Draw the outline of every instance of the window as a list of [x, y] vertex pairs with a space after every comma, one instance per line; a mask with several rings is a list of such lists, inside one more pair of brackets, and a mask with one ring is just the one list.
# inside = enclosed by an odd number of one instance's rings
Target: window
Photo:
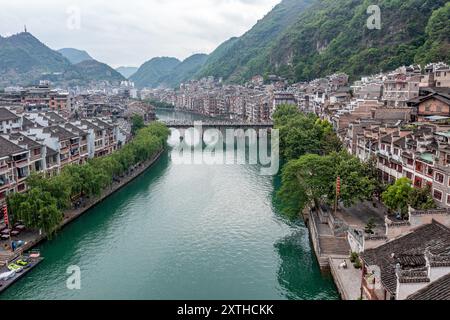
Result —
[[[411, 180], [413, 179], [413, 174], [410, 172], [406, 172], [406, 177]], [[449, 182], [450, 184], [450, 179]]]
[[436, 172], [435, 177], [435, 181], [437, 181], [439, 183], [443, 184], [444, 180], [444, 175], [438, 172]]
[[416, 162], [416, 171], [422, 173], [423, 173], [423, 167], [422, 163], [418, 162]]
[[422, 188], [422, 178], [418, 177], [416, 177], [414, 182], [414, 186], [417, 188]]
[[450, 205], [450, 194], [448, 194], [447, 197], [447, 205]]
[[[408, 159], [407, 162], [408, 165], [412, 166], [414, 163], [413, 159]], [[450, 157], [449, 160], [450, 162]]]
[[435, 199], [439, 201], [442, 201], [442, 197], [443, 195], [441, 191], [435, 189], [433, 193], [434, 200]]
[[432, 177], [433, 175], [433, 168], [429, 166], [427, 168], [427, 175]]

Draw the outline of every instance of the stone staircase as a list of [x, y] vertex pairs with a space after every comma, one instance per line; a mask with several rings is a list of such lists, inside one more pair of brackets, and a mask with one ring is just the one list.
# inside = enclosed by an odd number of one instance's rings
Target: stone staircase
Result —
[[321, 253], [325, 255], [336, 255], [349, 256], [350, 252], [350, 247], [346, 238], [341, 237], [327, 236], [321, 236], [319, 239]]

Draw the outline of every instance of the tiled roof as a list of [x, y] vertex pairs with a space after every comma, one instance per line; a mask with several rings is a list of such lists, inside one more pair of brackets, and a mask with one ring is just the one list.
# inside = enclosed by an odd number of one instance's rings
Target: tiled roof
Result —
[[13, 155], [14, 154], [18, 153], [25, 150], [16, 144], [0, 136], [0, 157], [4, 157]]
[[411, 295], [406, 300], [450, 300], [450, 273], [433, 282], [426, 287]]
[[397, 140], [393, 143], [394, 145], [399, 147], [402, 148], [406, 148], [406, 139], [407, 138], [403, 137]]
[[38, 124], [34, 122], [33, 122], [27, 118], [25, 117], [23, 117], [23, 121], [22, 126], [25, 131], [26, 129], [34, 127], [34, 126]]
[[386, 135], [381, 138], [381, 141], [385, 143], [391, 143], [392, 141], [392, 135], [388, 134], [390, 135]]
[[[379, 266], [381, 271], [381, 281], [384, 286], [391, 294], [395, 294], [397, 286], [397, 280], [396, 269], [398, 263], [402, 270], [400, 274], [402, 282], [417, 281], [430, 281], [420, 275], [421, 268], [425, 267], [425, 260], [424, 256], [427, 251], [434, 260], [444, 256], [450, 257], [450, 229], [434, 221], [432, 223], [420, 227], [414, 231], [400, 238], [396, 239], [376, 248], [367, 250], [360, 255], [365, 264], [369, 266]], [[416, 274], [412, 273], [419, 272]]]
[[81, 124], [84, 125], [86, 125], [89, 129], [98, 130], [102, 130], [102, 128], [96, 125], [89, 121], [85, 120], [81, 120]]
[[58, 154], [58, 152], [54, 150], [47, 146], [46, 149], [47, 149], [47, 153], [46, 156], [48, 157], [53, 156]]
[[81, 136], [84, 136], [88, 134], [87, 132], [76, 126], [70, 123], [66, 123], [65, 126], [66, 129], [68, 129], [73, 132]]
[[14, 114], [14, 113], [5, 108], [0, 108], [0, 121], [4, 121], [17, 119], [18, 117], [18, 116]]
[[52, 126], [44, 128], [44, 132], [51, 133], [51, 135], [57, 137], [61, 140], [66, 140], [71, 138], [75, 138], [76, 136], [75, 134], [65, 129], [60, 126]]
[[18, 144], [22, 146], [26, 145], [29, 148], [33, 148], [40, 147], [41, 145], [35, 141], [24, 135], [19, 133], [12, 133], [14, 134], [10, 134], [10, 136], [12, 139], [20, 141]]
[[47, 112], [45, 115], [45, 116], [53, 121], [53, 122], [60, 123], [66, 122], [66, 120], [62, 117], [56, 113], [54, 112]]

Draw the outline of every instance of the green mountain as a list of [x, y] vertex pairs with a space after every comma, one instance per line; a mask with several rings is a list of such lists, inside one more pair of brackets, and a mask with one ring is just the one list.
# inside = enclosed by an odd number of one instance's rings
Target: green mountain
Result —
[[193, 78], [193, 77], [200, 69], [208, 59], [208, 55], [204, 54], [195, 54], [185, 59], [183, 62], [182, 62], [175, 66], [175, 67], [169, 74], [165, 76], [160, 79], [160, 83], [165, 86], [170, 87], [177, 87], [182, 83]]
[[180, 62], [178, 59], [169, 57], [158, 57], [150, 60], [146, 62], [139, 68], [137, 72], [130, 77], [137, 87], [156, 87], [160, 85], [161, 79], [170, 74], [174, 69]]
[[239, 81], [245, 78], [249, 78], [259, 72], [264, 63], [267, 52], [273, 43], [291, 26], [297, 21], [298, 17], [304, 10], [310, 6], [313, 0], [284, 0], [279, 4], [253, 27], [252, 29], [239, 38], [232, 38], [221, 45], [211, 54], [203, 67], [197, 75], [197, 77], [210, 76], [220, 77], [230, 81]]
[[115, 83], [126, 80], [121, 74], [106, 64], [99, 62], [95, 60], [85, 60], [75, 65], [75, 66], [85, 78], [91, 81], [104, 81], [115, 82]]
[[[223, 77], [225, 81], [241, 82], [256, 74], [265, 74], [275, 73], [294, 81], [308, 80], [339, 71], [348, 73], [352, 78], [415, 63], [423, 64], [434, 61], [450, 62], [450, 26], [449, 22], [450, 3], [445, 0], [319, 0], [305, 1], [284, 0], [242, 37], [229, 40], [212, 53], [197, 77], [209, 75]], [[367, 12], [369, 5], [379, 5], [381, 12], [381, 29], [370, 30], [367, 26], [367, 21], [370, 16]]]
[[50, 49], [29, 33], [23, 32], [12, 36], [0, 39], [0, 86], [17, 85], [28, 85], [46, 77], [52, 76], [56, 76], [64, 80], [76, 77], [81, 77], [77, 69], [65, 58], [59, 53]]
[[123, 76], [128, 79], [129, 78], [135, 73], [137, 72], [138, 68], [136, 67], [128, 67], [123, 66], [116, 68], [117, 73], [118, 72]]
[[19, 85], [26, 86], [35, 84], [40, 80], [49, 80], [59, 85], [82, 85], [90, 81], [105, 81], [114, 82], [124, 80], [122, 76], [108, 66], [94, 60], [85, 61], [77, 64], [73, 64], [59, 52], [52, 50], [28, 32], [24, 32], [5, 38], [0, 38], [0, 87], [4, 87], [12, 85]]
[[72, 48], [64, 48], [62, 49], [56, 50], [69, 60], [72, 64], [76, 64], [83, 61], [89, 60], [93, 60], [93, 58], [85, 51]]

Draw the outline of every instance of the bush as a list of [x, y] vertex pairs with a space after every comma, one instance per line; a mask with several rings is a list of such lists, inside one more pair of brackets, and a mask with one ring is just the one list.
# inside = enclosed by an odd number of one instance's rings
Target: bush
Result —
[[351, 263], [355, 263], [359, 258], [359, 254], [355, 252], [352, 252], [350, 256], [350, 259]]
[[362, 264], [360, 259], [358, 258], [353, 264], [354, 268], [356, 269], [360, 269], [362, 268]]

